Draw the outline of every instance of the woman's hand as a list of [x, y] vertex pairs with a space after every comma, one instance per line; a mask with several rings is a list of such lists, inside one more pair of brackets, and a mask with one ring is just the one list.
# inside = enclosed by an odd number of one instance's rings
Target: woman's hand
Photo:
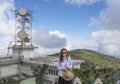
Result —
[[71, 70], [69, 69], [71, 68], [67, 67], [66, 66], [67, 70]]
[[66, 71], [69, 69], [66, 67], [61, 70]]

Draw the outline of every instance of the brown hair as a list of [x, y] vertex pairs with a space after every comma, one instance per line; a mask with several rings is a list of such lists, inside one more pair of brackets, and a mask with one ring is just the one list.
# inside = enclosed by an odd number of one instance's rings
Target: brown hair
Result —
[[67, 52], [67, 56], [65, 57], [68, 57], [68, 52], [66, 48], [62, 48], [59, 54], [59, 59], [61, 63], [63, 60], [62, 52], [65, 50]]

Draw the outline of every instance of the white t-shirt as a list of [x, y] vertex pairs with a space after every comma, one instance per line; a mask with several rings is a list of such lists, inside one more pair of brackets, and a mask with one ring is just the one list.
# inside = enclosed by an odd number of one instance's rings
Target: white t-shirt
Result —
[[62, 78], [62, 69], [66, 67], [70, 68], [71, 70], [72, 66], [72, 62], [71, 57], [69, 57], [65, 59], [61, 62], [59, 61], [57, 65], [58, 71], [58, 76], [61, 76]]

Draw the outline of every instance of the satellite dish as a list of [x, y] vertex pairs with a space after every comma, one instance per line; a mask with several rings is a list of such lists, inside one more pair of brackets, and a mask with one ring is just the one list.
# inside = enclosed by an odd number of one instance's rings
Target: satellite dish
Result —
[[22, 30], [17, 33], [19, 34], [17, 34], [20, 39], [25, 39], [27, 36], [26, 32], [23, 30]]
[[18, 11], [19, 15], [23, 16], [27, 14], [27, 9], [26, 9], [23, 7], [21, 7]]

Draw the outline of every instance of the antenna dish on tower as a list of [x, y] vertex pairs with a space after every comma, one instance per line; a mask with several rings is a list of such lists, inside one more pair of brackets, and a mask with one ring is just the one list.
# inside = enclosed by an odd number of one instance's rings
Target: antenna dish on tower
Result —
[[23, 30], [22, 30], [17, 33], [19, 34], [17, 34], [20, 39], [25, 39], [27, 36], [26, 32]]
[[27, 9], [23, 7], [21, 7], [21, 9], [20, 7], [18, 11], [19, 15], [23, 16], [27, 14]]

